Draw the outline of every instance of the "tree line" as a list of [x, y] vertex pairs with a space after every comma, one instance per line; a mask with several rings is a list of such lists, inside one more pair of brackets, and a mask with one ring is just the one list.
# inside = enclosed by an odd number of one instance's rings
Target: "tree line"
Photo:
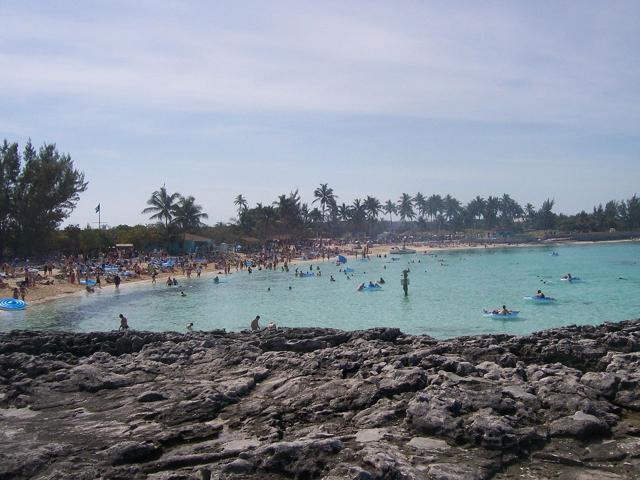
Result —
[[273, 202], [250, 207], [247, 199], [241, 194], [233, 200], [238, 213], [235, 220], [210, 226], [203, 223], [208, 217], [193, 196], [169, 193], [164, 185], [152, 193], [142, 213], [149, 216], [150, 224], [132, 226], [122, 225], [101, 230], [73, 225], [58, 229], [76, 206], [81, 193], [87, 189], [84, 173], [76, 169], [70, 155], [58, 152], [55, 144], [44, 144], [37, 150], [29, 140], [22, 150], [18, 144], [5, 140], [0, 148], [0, 258], [15, 255], [25, 256], [56, 251], [70, 253], [98, 251], [117, 243], [133, 243], [136, 248], [161, 247], [180, 238], [184, 232], [199, 233], [218, 242], [260, 243], [275, 238], [296, 239], [323, 236], [372, 236], [385, 231], [444, 234], [456, 232], [505, 231], [514, 233], [541, 230], [559, 230], [565, 232], [590, 232], [640, 229], [640, 200], [637, 195], [622, 201], [612, 200], [603, 205], [596, 205], [592, 211], [569, 215], [554, 213], [554, 199], [547, 199], [537, 208], [530, 203], [521, 205], [508, 194], [484, 197], [477, 196], [465, 204], [451, 195], [402, 193], [397, 199], [381, 200], [371, 195], [347, 203], [339, 201], [339, 197], [327, 183], [322, 183], [314, 190], [312, 203], [303, 202], [298, 190], [278, 196]]
[[529, 202], [523, 206], [507, 194], [485, 198], [477, 196], [465, 204], [451, 195], [431, 195], [402, 193], [397, 200], [388, 199], [384, 202], [373, 196], [357, 198], [348, 204], [339, 202], [339, 198], [328, 184], [324, 183], [314, 190], [314, 198], [310, 205], [301, 201], [298, 190], [279, 196], [270, 206], [259, 203], [250, 209], [246, 198], [241, 193], [233, 200], [238, 213], [236, 226], [240, 233], [262, 239], [268, 239], [270, 235], [285, 235], [324, 234], [333, 235], [378, 233], [385, 229], [425, 232], [462, 232], [468, 230], [499, 230], [513, 232], [540, 230], [556, 230], [583, 232], [604, 231], [611, 228], [629, 230], [640, 228], [640, 200], [636, 195], [625, 201], [612, 201], [594, 208], [592, 213], [581, 212], [572, 216], [557, 214], [553, 211], [554, 199], [547, 199], [537, 208]]
[[372, 236], [387, 231], [402, 233], [431, 233], [439, 235], [466, 232], [500, 231], [514, 233], [544, 230], [559, 230], [565, 232], [589, 232], [606, 231], [611, 228], [626, 230], [640, 229], [640, 200], [635, 194], [630, 200], [609, 202], [604, 206], [595, 206], [592, 213], [584, 212], [571, 216], [553, 213], [554, 201], [548, 198], [537, 208], [529, 203], [522, 206], [509, 195], [476, 197], [465, 205], [451, 195], [442, 196], [404, 193], [396, 200], [381, 201], [371, 195], [347, 204], [338, 202], [339, 198], [328, 184], [321, 184], [315, 191], [311, 204], [302, 201], [299, 190], [280, 195], [270, 204], [258, 203], [251, 208], [244, 194], [237, 195], [233, 201], [237, 211], [237, 218], [228, 223], [220, 222], [214, 225], [205, 225], [202, 220], [209, 218], [193, 197], [168, 192], [165, 186], [153, 192], [142, 213], [149, 214], [150, 224], [132, 226], [122, 225], [101, 231], [71, 225], [58, 232], [51, 246], [63, 252], [98, 251], [116, 243], [132, 243], [138, 249], [161, 248], [171, 242], [179, 242], [182, 233], [197, 233], [221, 243], [259, 244], [274, 239], [292, 240], [322, 236], [339, 237], [357, 237]]

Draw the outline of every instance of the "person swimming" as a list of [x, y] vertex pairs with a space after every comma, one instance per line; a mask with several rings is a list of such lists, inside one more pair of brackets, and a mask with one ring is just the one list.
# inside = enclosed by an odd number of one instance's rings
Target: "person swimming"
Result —
[[193, 330], [193, 322], [191, 322], [186, 325], [186, 329], [188, 332], [192, 332]]
[[357, 291], [361, 291], [365, 288], [365, 284], [363, 283], [362, 283], [357, 287]]
[[378, 282], [380, 284], [384, 284], [386, 283], [384, 279], [381, 276]]
[[542, 299], [546, 298], [544, 293], [540, 290], [538, 290], [536, 294], [536, 298], [538, 298]]
[[334, 279], [333, 275], [330, 275], [330, 280], [331, 282], [335, 282], [335, 277]]
[[215, 276], [213, 280], [215, 284], [221, 283], [220, 282], [220, 280], [218, 276]]
[[180, 294], [182, 297], [186, 297], [188, 295], [183, 291], [181, 291]]

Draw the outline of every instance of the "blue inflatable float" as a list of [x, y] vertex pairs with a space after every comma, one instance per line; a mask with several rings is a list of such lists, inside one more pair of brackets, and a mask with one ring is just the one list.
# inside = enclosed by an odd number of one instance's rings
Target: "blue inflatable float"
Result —
[[0, 310], [11, 311], [24, 310], [27, 305], [25, 302], [19, 299], [9, 298], [2, 298], [0, 301]]
[[382, 289], [383, 288], [379, 285], [377, 285], [369, 286], [371, 285], [367, 285], [358, 291], [369, 292], [381, 291]]
[[556, 299], [552, 297], [544, 296], [546, 297], [528, 296], [524, 296], [526, 297], [522, 297], [526, 300], [533, 301], [539, 303], [551, 303], [556, 301]]
[[78, 282], [82, 285], [96, 285], [96, 281], [91, 279], [87, 280], [81, 280]]
[[347, 273], [355, 273], [355, 270], [352, 268], [348, 267], [344, 269], [344, 272]]
[[520, 312], [518, 311], [510, 311], [510, 312], [506, 314], [498, 313], [494, 313], [491, 311], [484, 310], [483, 316], [485, 317], [492, 318], [500, 319], [517, 318]]
[[341, 255], [338, 255], [337, 258], [337, 263], [343, 264], [347, 262], [347, 258]]

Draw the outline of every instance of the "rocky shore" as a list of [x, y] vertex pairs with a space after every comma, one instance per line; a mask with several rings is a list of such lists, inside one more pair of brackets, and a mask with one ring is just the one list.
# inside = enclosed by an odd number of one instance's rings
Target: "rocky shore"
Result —
[[0, 479], [228, 479], [456, 479], [544, 479], [607, 480], [640, 478], [640, 320], [620, 323], [555, 329], [524, 336], [490, 335], [438, 341], [426, 336], [408, 336], [393, 328], [350, 332], [322, 329], [277, 329], [254, 333], [196, 332], [192, 333], [112, 332], [82, 334], [21, 331], [0, 335]]

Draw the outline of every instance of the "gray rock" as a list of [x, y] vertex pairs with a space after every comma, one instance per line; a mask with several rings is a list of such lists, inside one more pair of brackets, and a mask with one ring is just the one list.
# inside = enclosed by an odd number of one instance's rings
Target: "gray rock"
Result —
[[137, 399], [140, 402], [154, 402], [161, 401], [166, 399], [166, 396], [160, 392], [154, 391], [147, 391], [138, 396]]
[[442, 453], [446, 452], [452, 448], [443, 440], [433, 438], [425, 437], [412, 437], [408, 444], [415, 449], [430, 452]]
[[242, 333], [218, 331], [181, 334], [170, 332], [100, 332], [85, 334], [58, 332], [10, 332], [0, 336], [0, 478], [170, 480], [253, 478], [397, 480], [543, 478], [640, 478], [640, 422], [636, 412], [640, 382], [640, 321], [592, 326], [573, 326], [539, 332], [523, 337], [495, 334], [438, 341], [425, 336], [408, 336], [390, 328], [351, 332], [311, 328]]
[[105, 454], [112, 465], [116, 465], [146, 461], [156, 458], [160, 455], [162, 449], [150, 442], [125, 441], [116, 444], [105, 451]]
[[610, 431], [610, 427], [606, 422], [592, 415], [586, 414], [581, 411], [577, 411], [574, 415], [561, 418], [552, 422], [550, 425], [549, 431], [551, 436], [560, 437], [564, 436], [585, 439], [607, 435]]
[[488, 477], [481, 470], [471, 465], [465, 465], [449, 463], [434, 463], [428, 467], [429, 478], [436, 480], [483, 480]]

